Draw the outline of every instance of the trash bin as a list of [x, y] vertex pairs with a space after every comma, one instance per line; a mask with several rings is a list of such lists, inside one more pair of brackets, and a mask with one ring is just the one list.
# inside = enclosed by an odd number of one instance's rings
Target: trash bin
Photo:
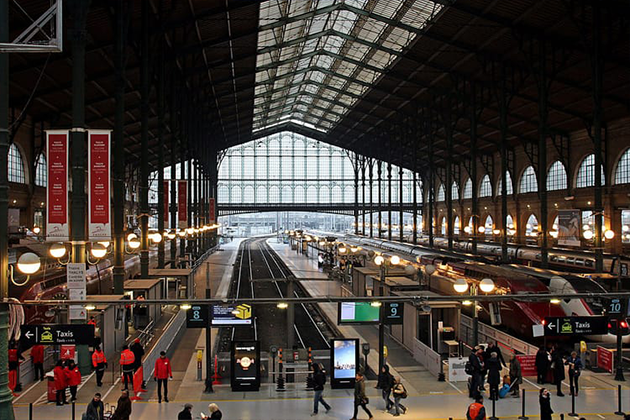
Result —
[[56, 402], [56, 391], [54, 379], [54, 373], [51, 371], [46, 374], [47, 382], [47, 401], [50, 402]]

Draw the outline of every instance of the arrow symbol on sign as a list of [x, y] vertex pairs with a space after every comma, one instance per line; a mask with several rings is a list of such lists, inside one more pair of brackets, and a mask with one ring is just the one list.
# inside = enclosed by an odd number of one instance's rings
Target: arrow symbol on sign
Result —
[[26, 338], [30, 340], [34, 335], [31, 331], [27, 331], [25, 334]]
[[555, 329], [556, 324], [552, 323], [549, 323], [548, 326], [549, 329], [551, 330]]

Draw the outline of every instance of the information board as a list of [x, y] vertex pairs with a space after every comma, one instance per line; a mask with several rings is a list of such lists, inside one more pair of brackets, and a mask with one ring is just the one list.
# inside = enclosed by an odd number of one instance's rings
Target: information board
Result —
[[402, 325], [404, 317], [404, 304], [397, 302], [387, 302], [384, 309], [383, 320], [384, 324], [393, 325]]
[[339, 302], [338, 311], [338, 324], [375, 324], [379, 323], [379, 317], [380, 307], [373, 306], [368, 302]]
[[517, 355], [516, 357], [519, 361], [521, 366], [522, 376], [537, 376], [537, 370], [535, 362], [536, 362], [536, 355]]
[[614, 361], [614, 352], [601, 346], [597, 346], [597, 366], [602, 369], [610, 373], [613, 373]]
[[449, 376], [448, 378], [449, 382], [464, 382], [469, 380], [470, 375], [466, 374], [465, 369], [466, 362], [468, 361], [468, 358], [458, 357], [448, 357], [449, 372]]
[[210, 321], [208, 315], [208, 305], [192, 305], [190, 309], [187, 310], [186, 315], [186, 324], [187, 328], [205, 328], [209, 326]]
[[340, 388], [353, 388], [355, 383], [355, 377], [357, 370], [359, 359], [359, 339], [333, 339], [331, 343], [331, 364], [332, 368], [331, 379], [331, 387], [335, 389]]
[[21, 325], [21, 341], [26, 348], [36, 344], [54, 345], [69, 344], [77, 344], [92, 345], [94, 341], [95, 330], [94, 325], [86, 324], [61, 324], [57, 325]]
[[604, 316], [585, 316], [581, 317], [545, 317], [545, 336], [578, 335], [593, 335], [608, 334], [608, 319]]
[[245, 304], [238, 305], [212, 305], [212, 325], [221, 326], [251, 325], [252, 321], [252, 306]]
[[240, 341], [232, 343], [231, 362], [231, 383], [232, 391], [258, 391], [260, 386], [260, 367], [261, 363], [259, 341]]

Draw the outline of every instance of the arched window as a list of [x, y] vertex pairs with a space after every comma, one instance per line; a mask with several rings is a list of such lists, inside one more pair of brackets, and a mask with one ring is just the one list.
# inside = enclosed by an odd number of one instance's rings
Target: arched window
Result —
[[555, 161], [550, 167], [547, 176], [547, 190], [550, 191], [566, 189], [568, 185], [567, 175], [566, 170], [563, 164], [559, 161]]
[[292, 191], [291, 187], [289, 186], [284, 186], [282, 189], [282, 202], [285, 203], [291, 203], [293, 202]]
[[243, 202], [246, 203], [254, 203], [254, 197], [255, 193], [254, 192], [254, 188], [251, 186], [246, 186], [243, 191]]
[[531, 214], [527, 221], [526, 226], [525, 235], [528, 236], [533, 237], [537, 237], [538, 235], [538, 226], [539, 224], [537, 219], [535, 215]]
[[492, 187], [489, 176], [486, 174], [482, 179], [480, 185], [479, 193], [479, 197], [488, 197], [492, 196]]
[[297, 186], [295, 187], [294, 192], [294, 202], [297, 203], [305, 203], [305, 190], [303, 186]]
[[[595, 177], [594, 173], [595, 167], [595, 155], [591, 154], [584, 158], [578, 170], [576, 181], [576, 188], [580, 188], [591, 187], [595, 185]], [[605, 185], [605, 179], [603, 166], [600, 168], [601, 172], [601, 185]]]
[[319, 192], [319, 199], [318, 203], [323, 203], [327, 204], [330, 203], [330, 189], [326, 186], [321, 186]]
[[453, 234], [455, 235], [459, 235], [460, 233], [460, 220], [459, 216], [456, 216], [453, 223]]
[[280, 201], [280, 190], [278, 186], [271, 186], [268, 191], [269, 199], [269, 203], [279, 203]]
[[615, 173], [615, 184], [626, 184], [630, 183], [630, 149], [627, 149], [621, 157], [618, 162]]
[[12, 144], [9, 149], [8, 158], [8, 178], [9, 182], [20, 183], [26, 183], [25, 174], [23, 162], [21, 154], [15, 144]]
[[458, 182], [453, 182], [452, 186], [451, 195], [451, 199], [454, 200], [459, 200], [459, 187], [457, 183]]
[[492, 235], [493, 233], [493, 228], [494, 226], [492, 217], [489, 215], [488, 215], [485, 221], [484, 226], [485, 229], [484, 234], [487, 235]]
[[[506, 176], [506, 189], [507, 195], [512, 195], [513, 193], [513, 185], [510, 173], [507, 170], [505, 174]], [[498, 195], [502, 194], [502, 184], [503, 178], [500, 178], [498, 182], [496, 194]]]
[[441, 202], [445, 201], [445, 190], [443, 185], [441, 184], [438, 189], [437, 200], [437, 202]]
[[45, 155], [41, 152], [38, 157], [36, 162], [35, 185], [41, 187], [47, 187], [47, 163]]
[[229, 203], [229, 190], [227, 186], [219, 186], [218, 189], [218, 202], [221, 203]]
[[446, 236], [446, 228], [447, 230], [446, 222], [446, 218], [444, 217], [442, 217], [440, 221], [440, 225], [441, 233], [442, 236]]
[[231, 198], [230, 202], [233, 203], [242, 203], [242, 192], [241, 187], [237, 186], [233, 186], [232, 189], [231, 194]]
[[422, 181], [417, 181], [416, 188], [416, 197], [417, 203], [423, 203], [423, 186]]
[[535, 192], [538, 191], [538, 187], [537, 182], [535, 170], [532, 166], [528, 166], [525, 170], [522, 175], [520, 183], [520, 193], [524, 194], [525, 193]]
[[318, 196], [317, 189], [316, 187], [311, 185], [307, 189], [307, 203], [317, 203]]
[[473, 188], [472, 184], [472, 180], [469, 178], [468, 178], [464, 186], [463, 197], [463, 199], [471, 199], [472, 197], [472, 188]]
[[264, 186], [258, 186], [256, 190], [256, 202], [259, 203], [263, 203], [263, 204], [268, 202], [267, 195], [267, 188]]
[[508, 236], [514, 236], [516, 232], [514, 226], [514, 224], [512, 216], [508, 214], [506, 218], [506, 220], [507, 232]]

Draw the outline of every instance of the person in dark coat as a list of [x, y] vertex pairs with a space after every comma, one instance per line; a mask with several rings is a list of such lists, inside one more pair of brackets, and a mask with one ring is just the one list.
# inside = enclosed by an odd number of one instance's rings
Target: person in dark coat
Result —
[[137, 337], [129, 348], [133, 353], [135, 357], [134, 362], [134, 373], [141, 365], [142, 367], [142, 359], [145, 353], [143, 346], [141, 345], [140, 341]]
[[118, 400], [116, 410], [112, 416], [111, 420], [130, 420], [130, 416], [132, 412], [132, 403], [127, 390], [122, 390], [121, 396]]
[[509, 373], [511, 384], [512, 395], [515, 397], [520, 397], [519, 388], [522, 381], [522, 370], [521, 365], [516, 355], [512, 354], [510, 359], [509, 368]]
[[546, 349], [541, 346], [536, 354], [535, 363], [537, 371], [537, 382], [540, 384], [544, 384], [545, 380], [549, 367], [549, 355]]
[[382, 368], [379, 374], [377, 384], [377, 388], [382, 390], [382, 397], [385, 403], [385, 410], [388, 411], [393, 407], [394, 403], [390, 397], [392, 388], [394, 383], [394, 379], [393, 375], [389, 371], [389, 367], [386, 363]]
[[202, 419], [204, 420], [221, 420], [222, 418], [222, 413], [216, 403], [212, 403], [210, 404], [209, 404], [208, 408], [211, 414], [210, 416], [206, 416]]
[[550, 393], [545, 387], [540, 390], [539, 400], [540, 410], [540, 420], [551, 420], [552, 418], [553, 411], [551, 407], [550, 400]]
[[490, 356], [486, 363], [486, 367], [488, 371], [488, 383], [490, 387], [490, 400], [498, 400], [498, 390], [501, 378], [500, 374], [502, 367], [498, 357], [497, 353], [493, 352]]
[[320, 402], [325, 408], [327, 413], [331, 410], [331, 406], [324, 400], [323, 396], [324, 386], [326, 382], [326, 375], [322, 367], [316, 362], [313, 366], [314, 396], [313, 403], [314, 405], [312, 415], [318, 415], [318, 407]]
[[563, 397], [564, 395], [562, 392], [562, 382], [565, 378], [565, 368], [564, 361], [562, 357], [560, 349], [557, 347], [555, 347], [552, 353], [552, 365], [553, 369], [554, 381], [556, 385], [557, 391], [557, 396]]
[[473, 371], [471, 375], [471, 380], [469, 390], [469, 398], [475, 398], [479, 393], [479, 389], [482, 384], [482, 374], [484, 366], [483, 361], [480, 355], [484, 352], [481, 348], [477, 347], [474, 352], [469, 355], [469, 361], [472, 367]]
[[371, 420], [373, 417], [371, 411], [366, 407], [369, 401], [365, 393], [365, 381], [364, 376], [362, 372], [357, 372], [355, 376], [354, 401], [354, 409], [353, 416], [351, 420], [357, 420], [358, 410], [359, 406], [364, 410]]
[[497, 354], [497, 358], [501, 365], [501, 366], [505, 367], [507, 366], [502, 354], [501, 350], [496, 341], [488, 341], [488, 346], [485, 351], [484, 358], [486, 359], [490, 359], [492, 353], [496, 353]]
[[183, 410], [178, 414], [178, 420], [191, 420], [193, 419], [192, 415], [192, 411], [193, 405], [188, 403], [187, 402], [184, 406]]
[[104, 420], [104, 405], [101, 399], [101, 394], [97, 392], [94, 396], [92, 401], [87, 405], [87, 409], [84, 416], [83, 420]]
[[577, 352], [573, 351], [570, 357], [566, 360], [565, 364], [569, 366], [568, 372], [569, 376], [570, 386], [570, 394], [577, 396], [579, 392], [578, 379], [581, 373], [582, 368], [582, 364], [581, 359], [577, 354]]

